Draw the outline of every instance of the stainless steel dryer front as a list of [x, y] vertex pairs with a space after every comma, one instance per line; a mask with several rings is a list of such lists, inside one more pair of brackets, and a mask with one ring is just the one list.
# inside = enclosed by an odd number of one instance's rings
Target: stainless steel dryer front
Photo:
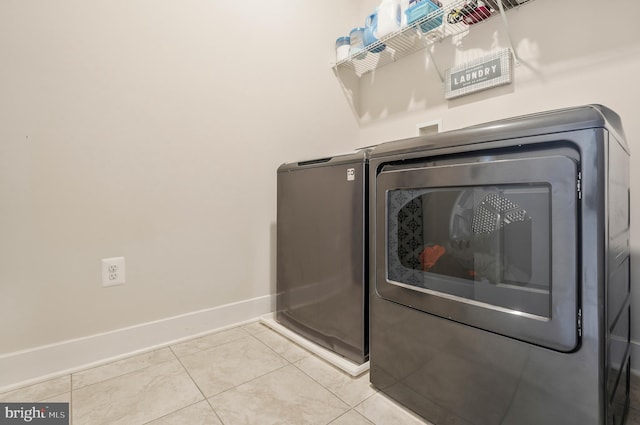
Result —
[[513, 425], [566, 424], [621, 424], [627, 414], [629, 385], [629, 171], [628, 150], [617, 115], [602, 106], [587, 106], [511, 119], [447, 133], [379, 145], [371, 157], [370, 172], [371, 249], [370, 254], [370, 358], [372, 383], [435, 424]]

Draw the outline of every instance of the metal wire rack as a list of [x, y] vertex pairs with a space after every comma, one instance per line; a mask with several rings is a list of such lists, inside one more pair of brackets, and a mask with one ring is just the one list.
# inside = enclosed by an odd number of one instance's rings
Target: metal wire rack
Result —
[[469, 30], [475, 25], [493, 17], [502, 15], [503, 21], [507, 27], [505, 11], [533, 0], [487, 0], [474, 2], [469, 0], [453, 0], [409, 25], [399, 30], [386, 35], [379, 40], [367, 46], [364, 51], [357, 52], [338, 62], [334, 66], [334, 72], [345, 69], [352, 71], [358, 77], [423, 49], [436, 42]]

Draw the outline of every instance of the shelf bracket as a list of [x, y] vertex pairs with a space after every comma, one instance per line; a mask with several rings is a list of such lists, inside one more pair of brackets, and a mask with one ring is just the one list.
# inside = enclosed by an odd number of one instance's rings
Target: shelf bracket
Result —
[[343, 69], [339, 69], [337, 64], [332, 66], [333, 71], [341, 87], [343, 93], [349, 105], [356, 120], [360, 121], [360, 116], [356, 105], [356, 101], [354, 97], [353, 89], [349, 89], [348, 85], [349, 83], [344, 81], [343, 77], [342, 72], [345, 72], [349, 75], [346, 75], [351, 84], [357, 85], [358, 81], [354, 70], [352, 74], [349, 70]]
[[498, 4], [500, 14], [504, 25], [508, 40], [509, 44], [509, 48], [511, 52], [514, 59], [514, 64], [517, 65], [519, 64], [519, 59], [512, 40], [506, 15], [502, 2], [502, 0], [498, 0], [496, 3]]
[[442, 83], [443, 82], [444, 84], [444, 77], [437, 64], [435, 60], [431, 51], [431, 46], [427, 46], [426, 50], [427, 50], [431, 63], [437, 72], [439, 77]]

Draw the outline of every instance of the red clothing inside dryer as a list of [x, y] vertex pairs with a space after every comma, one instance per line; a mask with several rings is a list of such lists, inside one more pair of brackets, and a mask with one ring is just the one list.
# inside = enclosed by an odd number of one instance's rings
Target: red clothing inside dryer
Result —
[[428, 271], [437, 263], [441, 256], [446, 253], [446, 249], [440, 245], [436, 245], [425, 247], [423, 251], [419, 255], [420, 260], [423, 271]]

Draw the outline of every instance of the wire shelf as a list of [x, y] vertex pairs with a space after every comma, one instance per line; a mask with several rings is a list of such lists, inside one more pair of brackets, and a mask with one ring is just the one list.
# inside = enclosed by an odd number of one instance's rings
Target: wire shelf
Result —
[[[356, 76], [360, 77], [376, 69], [397, 61], [402, 58], [424, 49], [436, 42], [467, 31], [475, 25], [493, 17], [501, 15], [499, 0], [485, 0], [474, 7], [469, 6], [470, 0], [454, 0], [409, 25], [399, 30], [386, 35], [376, 42], [366, 46], [365, 50], [350, 55], [345, 59], [338, 62], [333, 66], [335, 71], [346, 69], [352, 71]], [[505, 11], [533, 0], [502, 0], [502, 7]], [[381, 52], [376, 53], [382, 46], [386, 46]]]

